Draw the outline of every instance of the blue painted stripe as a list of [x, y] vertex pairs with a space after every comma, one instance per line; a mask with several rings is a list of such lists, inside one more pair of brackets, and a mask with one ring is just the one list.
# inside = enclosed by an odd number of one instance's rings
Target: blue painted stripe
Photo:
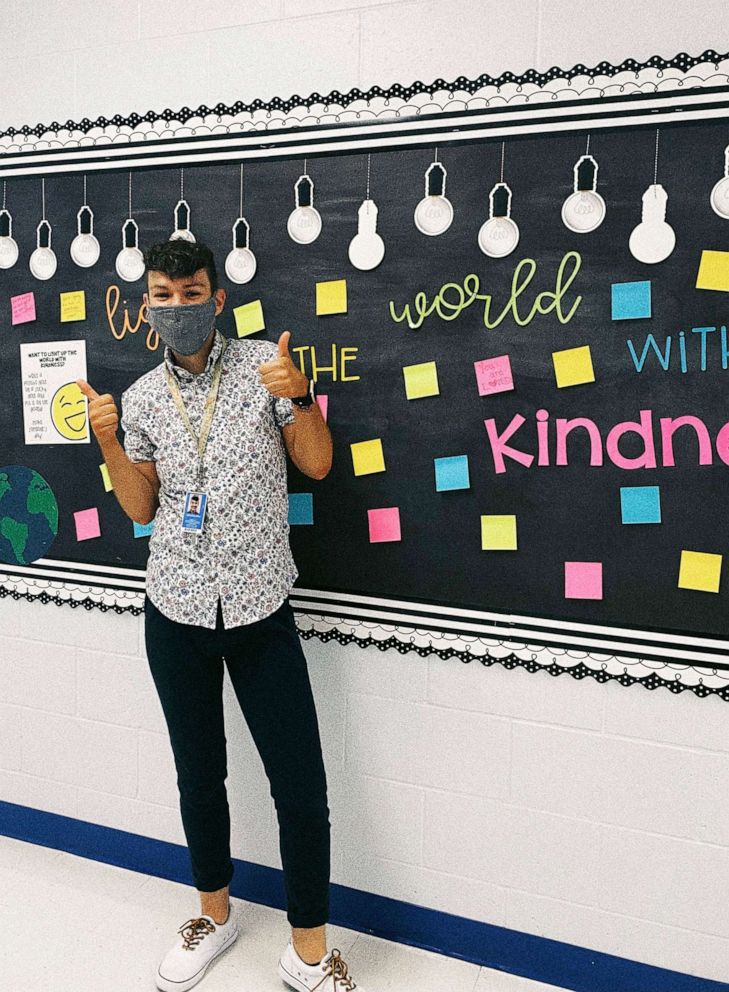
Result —
[[[652, 966], [570, 944], [477, 921], [337, 884], [331, 883], [329, 923], [389, 940], [417, 947], [576, 992], [729, 992], [729, 984]], [[187, 847], [0, 800], [0, 834], [91, 859], [193, 886]], [[232, 896], [283, 910], [286, 906], [282, 870], [234, 859], [235, 873], [230, 889]]]

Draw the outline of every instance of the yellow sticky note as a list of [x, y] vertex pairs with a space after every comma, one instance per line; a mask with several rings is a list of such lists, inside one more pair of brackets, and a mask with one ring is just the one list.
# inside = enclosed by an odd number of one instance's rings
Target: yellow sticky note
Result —
[[102, 478], [104, 483], [105, 491], [111, 491], [113, 488], [106, 463], [102, 463], [99, 467], [102, 475]]
[[434, 361], [402, 367], [405, 381], [406, 395], [408, 399], [420, 398], [439, 394], [439, 390], [436, 363]]
[[586, 345], [552, 353], [553, 362], [558, 388], [595, 381], [590, 349], [590, 345]]
[[729, 291], [729, 251], [702, 250], [699, 268], [696, 281], [696, 288], [714, 290]]
[[381, 438], [350, 444], [355, 476], [385, 471], [384, 457]]
[[517, 550], [516, 515], [481, 515], [481, 546], [483, 550]]
[[80, 291], [66, 292], [60, 294], [61, 322], [84, 320], [86, 319], [85, 301], [85, 291], [81, 290]]
[[261, 299], [236, 307], [233, 311], [238, 336], [241, 337], [255, 333], [265, 328]]
[[347, 313], [347, 292], [346, 279], [316, 282], [316, 315], [342, 313]]
[[719, 589], [722, 558], [721, 554], [706, 553], [682, 550], [679, 570], [678, 587], [683, 588], [718, 593]]

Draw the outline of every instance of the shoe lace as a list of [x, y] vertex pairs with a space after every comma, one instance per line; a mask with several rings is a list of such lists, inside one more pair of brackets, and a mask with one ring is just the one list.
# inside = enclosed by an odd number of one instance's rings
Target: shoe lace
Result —
[[349, 992], [356, 989], [356, 984], [353, 979], [348, 973], [348, 968], [338, 949], [333, 948], [325, 969], [325, 977], [332, 976], [335, 992], [340, 988]]
[[193, 918], [185, 922], [177, 932], [183, 935], [183, 949], [188, 950], [194, 950], [196, 945], [207, 933], [211, 933], [215, 931], [215, 927], [210, 920], [204, 917]]

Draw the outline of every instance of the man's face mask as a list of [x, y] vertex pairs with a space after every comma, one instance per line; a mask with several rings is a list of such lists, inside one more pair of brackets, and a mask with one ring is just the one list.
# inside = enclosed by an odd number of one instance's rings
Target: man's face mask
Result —
[[147, 320], [163, 341], [176, 353], [187, 356], [199, 351], [207, 339], [214, 327], [216, 300], [212, 297], [203, 303], [185, 304], [170, 306], [147, 306]]

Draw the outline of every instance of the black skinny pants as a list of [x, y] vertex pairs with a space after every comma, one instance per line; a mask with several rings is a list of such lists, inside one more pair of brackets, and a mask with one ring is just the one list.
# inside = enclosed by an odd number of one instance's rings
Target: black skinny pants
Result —
[[330, 831], [327, 785], [316, 712], [306, 662], [288, 597], [274, 613], [254, 623], [224, 630], [219, 600], [216, 630], [175, 622], [164, 616], [145, 595], [145, 639], [148, 662], [166, 720], [177, 773], [181, 815], [189, 851], [194, 884], [200, 891], [215, 891], [227, 885], [235, 872], [230, 853], [230, 820], [226, 789], [227, 759], [222, 693], [224, 661], [236, 696], [264, 766], [278, 818], [280, 851], [287, 901], [287, 918], [292, 927], [317, 927], [327, 922], [329, 909]]

